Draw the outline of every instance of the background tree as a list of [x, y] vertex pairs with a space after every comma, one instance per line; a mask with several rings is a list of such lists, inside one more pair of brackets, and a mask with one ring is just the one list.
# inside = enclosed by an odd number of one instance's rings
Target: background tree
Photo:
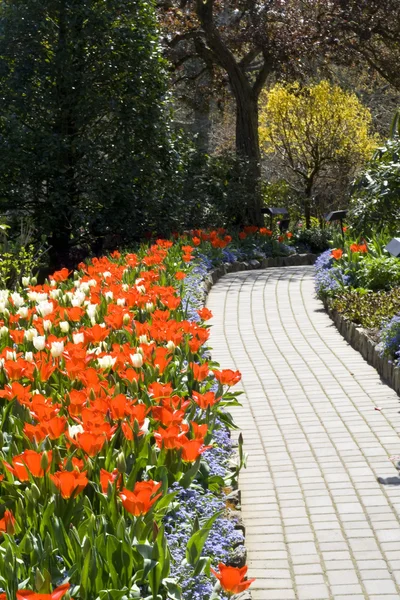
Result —
[[166, 225], [172, 211], [166, 210], [173, 193], [173, 174], [177, 171], [176, 152], [168, 129], [169, 115], [165, 105], [167, 81], [160, 51], [154, 8], [148, 0], [40, 0], [9, 0], [1, 4], [0, 59], [0, 82], [2, 93], [0, 109], [0, 195], [3, 211], [19, 211], [32, 216], [39, 233], [47, 237], [51, 246], [51, 267], [76, 262], [76, 252], [122, 245], [140, 237], [146, 230]]
[[342, 177], [344, 173], [354, 172], [354, 168], [371, 155], [372, 150], [376, 144], [375, 138], [370, 135], [371, 114], [359, 101], [355, 95], [347, 93], [323, 80], [318, 84], [301, 88], [299, 84], [287, 86], [279, 84], [263, 96], [260, 115], [260, 136], [265, 153], [274, 153], [282, 168], [287, 175], [287, 181], [304, 199], [304, 211], [306, 222], [306, 228], [310, 228], [312, 198], [317, 184], [322, 180], [326, 180], [333, 176], [337, 178], [339, 169]]

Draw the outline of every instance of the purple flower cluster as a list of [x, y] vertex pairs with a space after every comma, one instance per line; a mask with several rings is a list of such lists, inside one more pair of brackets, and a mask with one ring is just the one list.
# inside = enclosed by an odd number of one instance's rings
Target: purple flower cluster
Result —
[[[185, 552], [188, 541], [192, 533], [193, 524], [196, 518], [202, 523], [218, 512], [223, 512], [226, 508], [225, 498], [222, 492], [217, 495], [199, 486], [193, 486], [189, 489], [184, 489], [175, 483], [171, 488], [177, 493], [175, 510], [166, 515], [164, 520], [165, 530], [172, 556], [171, 567], [171, 576], [177, 580], [182, 588], [183, 600], [210, 600], [215, 582], [215, 578], [204, 573], [194, 576], [193, 567], [185, 562]], [[244, 543], [242, 532], [235, 528], [237, 522], [222, 515], [215, 522], [204, 545], [203, 556], [210, 557], [215, 568], [219, 562], [229, 563], [233, 551]], [[200, 321], [196, 311], [204, 305], [203, 281], [208, 272], [213, 266], [211, 261], [207, 256], [202, 256], [184, 281], [183, 298], [188, 320]], [[229, 461], [233, 452], [233, 445], [227, 428], [217, 420], [212, 439], [213, 447], [203, 454], [203, 459], [208, 465], [209, 477], [216, 476], [225, 478], [229, 469]], [[231, 262], [237, 258], [226, 250], [224, 261]], [[228, 597], [221, 592], [220, 599], [224, 600]], [[219, 387], [216, 381], [215, 388]]]
[[[177, 492], [177, 508], [165, 517], [164, 524], [169, 546], [172, 556], [171, 575], [178, 580], [182, 587], [183, 600], [208, 600], [211, 595], [215, 581], [204, 574], [193, 576], [193, 567], [185, 562], [185, 549], [192, 532], [193, 524], [196, 518], [202, 523], [216, 513], [224, 510], [225, 503], [223, 498], [219, 498], [209, 491], [205, 491], [201, 488], [181, 489], [178, 484], [174, 484], [172, 489]], [[202, 555], [211, 558], [214, 567], [220, 562], [229, 563], [232, 550], [243, 543], [243, 536], [241, 532], [235, 529], [235, 522], [221, 516], [216, 520], [204, 546]], [[220, 595], [221, 599], [227, 596]]]
[[388, 357], [394, 359], [397, 364], [400, 360], [400, 316], [398, 315], [393, 317], [393, 318], [385, 324], [384, 324], [380, 332], [380, 342], [381, 354]]
[[331, 250], [327, 250], [319, 256], [315, 263], [315, 284], [317, 296], [321, 298], [333, 295], [338, 290], [350, 284], [350, 276], [344, 273], [340, 266], [335, 265], [331, 254]]

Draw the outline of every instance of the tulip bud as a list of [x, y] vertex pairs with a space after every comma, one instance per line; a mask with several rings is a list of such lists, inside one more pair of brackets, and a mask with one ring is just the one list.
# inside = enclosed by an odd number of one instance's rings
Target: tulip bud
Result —
[[127, 313], [126, 312], [123, 316], [123, 323], [124, 325], [128, 325], [130, 321], [130, 315]]
[[146, 302], [146, 310], [149, 312], [153, 312], [154, 308], [155, 308], [153, 303], [152, 302], [148, 302], [147, 304]]
[[[37, 502], [39, 499], [41, 495], [40, 491], [38, 487], [34, 482], [30, 487], [30, 489], [32, 496], [33, 501]], [[42, 459], [43, 461], [43, 456]]]
[[116, 463], [117, 468], [120, 473], [126, 473], [126, 467], [127, 469], [125, 457], [123, 452], [120, 452], [118, 455]]
[[41, 458], [41, 464], [40, 462], [41, 469], [43, 469], [45, 473], [49, 464], [49, 459], [47, 451], [44, 451]]
[[35, 277], [31, 277], [31, 284], [32, 286], [36, 286], [37, 284], [37, 278]]
[[42, 574], [40, 572], [38, 568], [36, 569], [35, 578], [35, 586], [36, 590], [41, 590], [42, 586], [44, 585], [46, 581]]
[[25, 537], [24, 542], [24, 554], [29, 554], [32, 552], [33, 548], [33, 544], [30, 535], [29, 535]]
[[22, 277], [22, 285], [25, 287], [29, 286], [30, 280], [30, 278], [28, 277]]
[[0, 335], [1, 337], [5, 337], [7, 336], [9, 331], [7, 327], [6, 326], [2, 326], [0, 329]]

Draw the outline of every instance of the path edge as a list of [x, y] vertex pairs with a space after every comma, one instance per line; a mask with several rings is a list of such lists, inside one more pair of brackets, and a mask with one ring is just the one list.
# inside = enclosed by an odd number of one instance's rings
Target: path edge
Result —
[[333, 308], [330, 299], [324, 299], [323, 302], [326, 312], [334, 323], [339, 332], [352, 348], [359, 352], [368, 363], [376, 369], [383, 380], [388, 385], [400, 396], [400, 367], [394, 365], [394, 363], [386, 357], [381, 355], [378, 344], [369, 337], [365, 329], [357, 325]]

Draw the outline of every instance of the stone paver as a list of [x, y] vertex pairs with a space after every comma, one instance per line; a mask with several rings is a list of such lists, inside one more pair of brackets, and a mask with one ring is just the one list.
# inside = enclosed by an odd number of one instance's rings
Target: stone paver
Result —
[[400, 600], [400, 478], [389, 456], [400, 453], [400, 431], [399, 398], [390, 388], [382, 383], [376, 371], [344, 341], [315, 297], [312, 267], [287, 267], [230, 274], [222, 278], [212, 289], [207, 304], [214, 314], [211, 341], [213, 357], [225, 367], [241, 370], [242, 407], [234, 410], [233, 414], [243, 433], [245, 450], [249, 455], [247, 467], [240, 476], [243, 516], [247, 528], [246, 541], [248, 552], [249, 576], [257, 577], [252, 594], [254, 600]]

